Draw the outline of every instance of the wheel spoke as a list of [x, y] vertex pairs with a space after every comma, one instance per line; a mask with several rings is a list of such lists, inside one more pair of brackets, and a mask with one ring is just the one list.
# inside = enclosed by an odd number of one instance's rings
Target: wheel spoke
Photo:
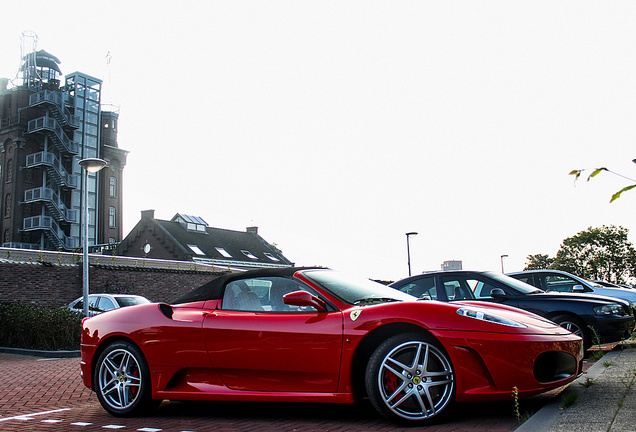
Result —
[[98, 378], [99, 382], [98, 387], [104, 402], [113, 409], [120, 410], [128, 408], [135, 403], [140, 394], [142, 383], [141, 371], [138, 360], [133, 353], [125, 349], [116, 349], [105, 356], [101, 363]]
[[439, 413], [449, 404], [453, 396], [454, 378], [452, 367], [446, 355], [434, 345], [423, 341], [414, 340], [401, 343], [388, 352], [380, 364], [377, 377], [381, 400], [393, 413], [399, 417], [411, 420], [419, 420], [426, 419]]

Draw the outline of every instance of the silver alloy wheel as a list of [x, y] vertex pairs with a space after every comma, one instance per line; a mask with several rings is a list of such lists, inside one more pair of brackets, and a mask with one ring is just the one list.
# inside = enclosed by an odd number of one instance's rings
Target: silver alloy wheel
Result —
[[381, 363], [377, 378], [382, 399], [388, 408], [398, 416], [410, 420], [421, 420], [435, 415], [446, 407], [453, 395], [454, 377], [452, 367], [445, 354], [432, 344], [421, 341], [410, 341], [398, 345], [387, 354]]
[[576, 335], [583, 338], [584, 336], [582, 330], [578, 324], [574, 322], [570, 321], [563, 321], [559, 323], [559, 325], [569, 331], [575, 335]]
[[98, 389], [102, 396], [105, 402], [115, 410], [123, 410], [134, 404], [140, 394], [142, 379], [141, 369], [137, 359], [131, 352], [125, 349], [116, 349], [109, 353], [103, 360], [99, 367], [98, 382]]

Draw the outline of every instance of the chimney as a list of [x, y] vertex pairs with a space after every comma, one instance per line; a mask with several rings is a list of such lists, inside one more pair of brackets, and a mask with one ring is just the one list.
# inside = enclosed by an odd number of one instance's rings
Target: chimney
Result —
[[143, 219], [147, 218], [150, 219], [154, 219], [154, 210], [143, 210], [145, 211], [141, 211], [141, 218]]
[[246, 229], [248, 233], [251, 233], [255, 235], [258, 235], [258, 227], [254, 226], [252, 227], [247, 227]]

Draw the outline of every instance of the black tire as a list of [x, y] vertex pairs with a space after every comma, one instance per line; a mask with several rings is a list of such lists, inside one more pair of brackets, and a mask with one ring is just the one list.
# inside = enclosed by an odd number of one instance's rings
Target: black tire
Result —
[[586, 351], [590, 348], [592, 344], [590, 331], [589, 330], [581, 319], [575, 316], [571, 315], [558, 315], [551, 319], [554, 322], [560, 326], [568, 330], [574, 334], [581, 337], [583, 340], [584, 350]]
[[455, 373], [448, 354], [434, 338], [422, 334], [410, 333], [396, 335], [383, 342], [372, 354], [366, 369], [365, 384], [370, 401], [378, 412], [391, 420], [411, 426], [421, 425], [441, 417], [453, 405], [455, 398]]
[[96, 394], [103, 408], [112, 415], [122, 417], [138, 415], [146, 413], [159, 405], [162, 401], [152, 401], [151, 396], [151, 385], [149, 367], [142, 352], [134, 344], [124, 341], [111, 343], [100, 355], [95, 366], [93, 380]]

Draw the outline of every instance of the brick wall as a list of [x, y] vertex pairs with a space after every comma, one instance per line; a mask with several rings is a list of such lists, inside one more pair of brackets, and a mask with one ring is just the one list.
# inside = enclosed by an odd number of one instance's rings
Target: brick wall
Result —
[[[224, 271], [184, 262], [164, 262], [162, 267], [156, 264], [147, 266], [145, 260], [128, 260], [125, 265], [99, 264], [99, 260], [90, 255], [89, 284], [91, 293], [115, 291], [142, 295], [154, 302], [169, 302], [215, 278]], [[82, 265], [77, 255], [73, 258], [77, 263], [65, 263], [58, 254], [49, 256], [50, 260], [40, 252], [32, 252], [33, 256], [25, 259], [25, 252], [21, 251], [19, 260], [0, 258], [0, 301], [32, 302], [50, 307], [59, 307], [64, 306], [82, 295], [83, 288]], [[102, 261], [110, 260], [102, 257]]]

